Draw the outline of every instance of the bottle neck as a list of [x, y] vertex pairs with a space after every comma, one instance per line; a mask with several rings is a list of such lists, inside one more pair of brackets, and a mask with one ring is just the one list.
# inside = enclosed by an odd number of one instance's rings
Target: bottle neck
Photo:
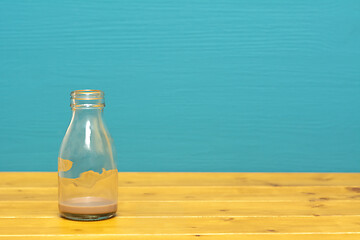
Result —
[[102, 118], [103, 110], [103, 108], [82, 108], [76, 109], [76, 108], [71, 111], [73, 111], [73, 115], [72, 116], [73, 120], [85, 120], [100, 119]]
[[97, 124], [103, 125], [102, 116], [103, 109], [105, 105], [104, 98], [104, 93], [99, 90], [76, 90], [71, 93], [71, 106], [73, 113], [72, 119], [71, 123], [77, 127], [82, 128], [89, 125], [94, 126]]

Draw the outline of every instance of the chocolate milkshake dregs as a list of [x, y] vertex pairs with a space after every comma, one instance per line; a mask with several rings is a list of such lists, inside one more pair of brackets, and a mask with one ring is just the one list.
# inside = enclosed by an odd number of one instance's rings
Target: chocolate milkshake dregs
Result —
[[102, 117], [105, 105], [104, 100], [104, 93], [99, 90], [76, 90], [71, 93], [71, 98], [72, 118], [61, 145], [58, 160], [58, 196], [60, 216], [73, 220], [87, 221], [100, 220], [110, 218], [116, 215], [117, 207], [118, 172], [116, 167], [115, 150], [113, 146], [113, 141], [106, 127]]

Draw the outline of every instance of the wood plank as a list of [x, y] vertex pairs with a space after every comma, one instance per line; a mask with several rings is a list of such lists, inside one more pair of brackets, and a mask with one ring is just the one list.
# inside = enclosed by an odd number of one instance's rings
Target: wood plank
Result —
[[[240, 187], [150, 187], [119, 187], [119, 201], [210, 201], [243, 201], [247, 202], [252, 201], [262, 202], [271, 201], [280, 202], [299, 201], [320, 202], [334, 200], [360, 201], [360, 188], [356, 187], [328, 186], [321, 186], [281, 187], [269, 187], [257, 186], [253, 187], [245, 186]], [[0, 201], [57, 201], [57, 188], [0, 188]]]
[[297, 233], [285, 234], [271, 233], [251, 234], [235, 233], [233, 234], [164, 234], [157, 234], [119, 235], [88, 234], [84, 235], [36, 235], [0, 235], [0, 239], [21, 240], [49, 240], [47, 239], [56, 240], [119, 240], [183, 240], [197, 240], [201, 239], [212, 240], [284, 240], [360, 240], [360, 233], [329, 233], [319, 234], [313, 233], [309, 234]]
[[[5, 210], [0, 212], [0, 239], [139, 239], [197, 239], [202, 236], [207, 239], [278, 240], [286, 239], [299, 240], [341, 240], [356, 240], [360, 238], [360, 189], [357, 184], [328, 186], [316, 183], [319, 182], [335, 181], [335, 178], [319, 180], [311, 180], [315, 184], [302, 186], [301, 175], [294, 174], [298, 185], [283, 186], [269, 181], [247, 181], [247, 185], [235, 185], [234, 178], [223, 178], [219, 175], [220, 185], [205, 185], [213, 182], [210, 173], [202, 178], [207, 184], [192, 182], [190, 176], [183, 186], [172, 173], [168, 173], [173, 182], [174, 186], [161, 185], [161, 181], [166, 182], [166, 176], [161, 173], [150, 173], [158, 176], [154, 182], [148, 183], [157, 185], [147, 185], [146, 176], [137, 181], [124, 184], [119, 187], [119, 208], [118, 217], [110, 220], [93, 223], [75, 222], [62, 219], [57, 216], [57, 190], [56, 185], [51, 187], [41, 187], [40, 182], [47, 180], [41, 176], [35, 176], [35, 187], [31, 185], [30, 174], [24, 178], [13, 176], [12, 184], [4, 184], [0, 186], [0, 209]], [[44, 173], [51, 178], [56, 177], [56, 173]], [[198, 173], [191, 173], [194, 180]], [[28, 182], [22, 186], [23, 181]], [[353, 183], [357, 183], [356, 177]], [[5, 176], [0, 173], [0, 177]], [[279, 176], [283, 174], [274, 174]]]
[[[206, 217], [215, 216], [229, 216], [233, 217], [248, 216], [327, 216], [360, 215], [360, 202], [345, 202], [339, 201], [315, 202], [222, 202], [198, 202], [119, 202], [118, 207], [118, 217], [197, 217], [202, 216]], [[42, 201], [5, 201], [0, 203], [0, 218], [58, 218], [58, 205], [57, 201], [42, 202]]]
[[27, 219], [23, 218], [16, 219], [10, 218], [0, 218], [0, 235], [37, 235], [58, 234], [62, 235], [73, 234], [125, 234], [129, 235], [150, 234], [222, 234], [246, 233], [248, 234], [259, 233], [356, 233], [360, 233], [360, 216], [323, 216], [319, 217], [209, 217], [187, 218], [115, 218], [104, 221], [92, 222], [83, 222], [71, 221], [59, 218], [31, 218]]
[[[119, 186], [360, 186], [360, 173], [147, 173], [132, 173], [124, 172], [119, 174]], [[0, 172], [0, 187], [57, 187], [57, 176], [56, 172]]]

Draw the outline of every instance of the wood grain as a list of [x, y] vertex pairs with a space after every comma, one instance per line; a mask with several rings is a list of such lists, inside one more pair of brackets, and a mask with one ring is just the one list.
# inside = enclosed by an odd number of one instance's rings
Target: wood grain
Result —
[[22, 218], [0, 218], [0, 234], [16, 235], [20, 234], [27, 235], [44, 235], [49, 234], [53, 235], [99, 234], [105, 235], [110, 234], [118, 235], [165, 234], [218, 234], [222, 235], [240, 233], [248, 234], [255, 233], [261, 234], [272, 233], [320, 233], [324, 232], [329, 233], [359, 233], [359, 226], [360, 216], [332, 216], [310, 217], [298, 217], [294, 216], [284, 217], [200, 217], [194, 218], [114, 218], [106, 221], [90, 222], [82, 222], [70, 221], [58, 218], [32, 218], [28, 219]]
[[[271, 217], [301, 216], [305, 217], [320, 216], [334, 216], [355, 215], [360, 216], [360, 201], [354, 201], [350, 203], [347, 201], [333, 201], [311, 202], [304, 201], [294, 202], [235, 202], [228, 201], [222, 202], [207, 202], [187, 201], [165, 202], [129, 202], [122, 201], [118, 203], [117, 218], [132, 218], [143, 217], [170, 218], [203, 217], [244, 217], [248, 216], [257, 217], [262, 217], [266, 216]], [[0, 211], [0, 218], [58, 218], [58, 205], [57, 201], [0, 201], [0, 209], [8, 209], [5, 211]]]
[[23, 240], [23, 239], [30, 240], [56, 239], [57, 240], [73, 240], [77, 239], [82, 240], [86, 240], [90, 239], [95, 240], [118, 240], [116, 239], [125, 240], [172, 240], [198, 240], [200, 236], [205, 239], [212, 240], [224, 240], [222, 239], [231, 240], [302, 240], [359, 240], [360, 234], [356, 233], [329, 233], [319, 234], [315, 233], [305, 234], [300, 233], [284, 234], [242, 234], [210, 234], [178, 234], [174, 235], [170, 234], [152, 234], [146, 235], [142, 234], [136, 235], [104, 235], [100, 234], [72, 235], [53, 235], [49, 234], [45, 235], [6, 235], [0, 236], [0, 239]]
[[79, 239], [125, 239], [129, 240], [154, 239], [186, 240], [203, 238], [213, 240], [217, 239], [272, 240], [357, 240], [360, 236], [360, 195], [359, 174], [351, 174], [329, 173], [325, 174], [311, 173], [306, 174], [296, 173], [253, 173], [120, 173], [121, 177], [119, 191], [119, 208], [116, 218], [97, 222], [79, 222], [66, 220], [59, 217], [57, 207], [57, 189], [53, 182], [57, 173], [0, 173], [0, 174], [0, 239], [58, 239], [62, 240]]
[[[332, 200], [335, 201], [339, 200], [344, 201], [360, 201], [359, 187], [326, 186], [328, 187], [309, 186], [299, 187], [275, 187], [257, 186], [253, 187], [249, 186], [237, 187], [209, 187], [199, 187], [175, 186], [173, 187], [120, 187], [118, 197], [120, 201], [200, 201], [204, 202], [223, 201], [237, 201], [241, 202], [248, 201], [279, 201], [283, 202], [298, 201], [319, 202]], [[57, 188], [43, 188], [39, 187], [33, 188], [27, 188], [0, 188], [0, 201], [5, 200], [22, 201], [26, 200], [31, 201], [57, 201]]]
[[[145, 172], [140, 173], [134, 172], [121, 172], [119, 175], [119, 186], [132, 186], [136, 187], [143, 186], [228, 186], [354, 186], [360, 185], [360, 173], [225, 173], [193, 173], [189, 172], [185, 173], [167, 173]], [[23, 172], [20, 174], [15, 174], [15, 172], [2, 172], [0, 175], [0, 187], [57, 187], [57, 173], [53, 172], [41, 172], [41, 174], [34, 172]]]

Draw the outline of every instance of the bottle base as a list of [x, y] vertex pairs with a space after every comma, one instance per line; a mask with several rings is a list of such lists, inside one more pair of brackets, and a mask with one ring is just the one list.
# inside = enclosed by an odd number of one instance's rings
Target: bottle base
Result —
[[60, 216], [66, 219], [68, 219], [78, 221], [96, 221], [103, 220], [115, 217], [116, 216], [116, 212], [105, 213], [99, 214], [76, 214], [64, 212], [60, 212]]

